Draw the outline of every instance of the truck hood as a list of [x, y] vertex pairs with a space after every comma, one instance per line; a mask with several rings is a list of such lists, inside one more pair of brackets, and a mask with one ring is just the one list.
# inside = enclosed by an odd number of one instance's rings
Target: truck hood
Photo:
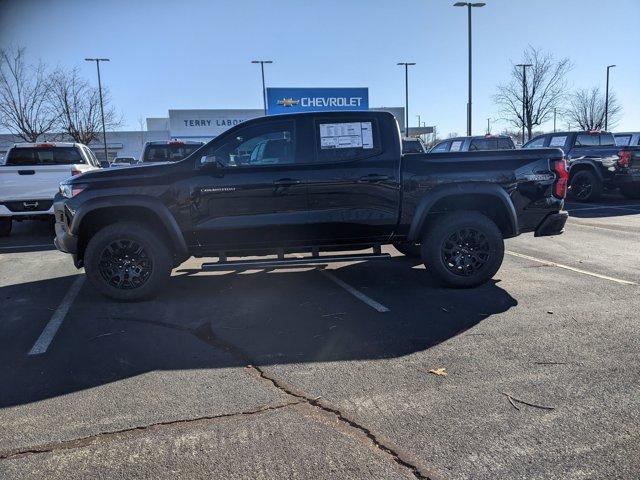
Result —
[[87, 172], [73, 177], [67, 180], [66, 183], [71, 184], [77, 184], [95, 181], [115, 180], [142, 176], [146, 176], [165, 173], [174, 166], [177, 162], [158, 162], [156, 163], [146, 163], [123, 167], [98, 169]]

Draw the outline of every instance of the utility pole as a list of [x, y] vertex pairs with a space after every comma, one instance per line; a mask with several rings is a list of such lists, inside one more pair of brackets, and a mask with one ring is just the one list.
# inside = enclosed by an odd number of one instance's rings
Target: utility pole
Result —
[[98, 82], [99, 86], [99, 93], [101, 116], [102, 124], [103, 142], [105, 162], [106, 160], [108, 163], [108, 155], [106, 137], [106, 131], [104, 115], [103, 97], [101, 84], [100, 67], [100, 62], [107, 62], [111, 60], [107, 58], [85, 58], [85, 61], [94, 61], [96, 62]]
[[527, 85], [526, 78], [526, 68], [531, 67], [533, 64], [517, 64], [516, 67], [522, 67], [523, 80], [522, 81], [523, 90], [522, 97], [522, 146], [525, 142], [525, 114], [527, 101], [526, 94]]
[[608, 65], [606, 68], [606, 89], [605, 108], [604, 129], [606, 132], [608, 128], [608, 117], [609, 95], [609, 70], [617, 65]]
[[487, 118], [487, 134], [488, 136], [491, 132], [490, 123], [490, 118]]
[[267, 113], [266, 92], [265, 81], [264, 68], [264, 64], [271, 64], [274, 62], [270, 60], [254, 60], [250, 63], [256, 64], [260, 64], [261, 68], [262, 87], [263, 101], [263, 106], [264, 114], [266, 117]]
[[471, 136], [472, 126], [472, 25], [472, 18], [471, 9], [474, 7], [482, 7], [486, 5], [486, 3], [480, 2], [475, 3], [467, 2], [456, 2], [453, 6], [460, 7], [467, 7], [468, 13], [468, 91], [467, 114], [467, 136]]
[[409, 107], [408, 74], [408, 67], [417, 64], [414, 62], [398, 62], [397, 65], [405, 67], [405, 137], [409, 137]]
[[554, 112], [553, 131], [555, 134], [556, 130], [556, 121], [557, 109], [558, 108], [554, 107]]

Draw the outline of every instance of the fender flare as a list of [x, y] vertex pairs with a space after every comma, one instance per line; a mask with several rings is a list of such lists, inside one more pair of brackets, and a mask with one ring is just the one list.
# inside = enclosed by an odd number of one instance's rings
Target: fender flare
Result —
[[450, 184], [436, 188], [425, 195], [420, 202], [414, 213], [408, 236], [409, 241], [415, 242], [420, 240], [419, 237], [428, 215], [433, 206], [440, 200], [451, 196], [480, 194], [485, 195], [490, 195], [496, 198], [506, 210], [511, 227], [511, 236], [517, 236], [519, 231], [517, 215], [514, 204], [506, 191], [497, 184], [481, 182], [467, 182], [463, 183]]
[[602, 182], [604, 179], [603, 175], [595, 161], [588, 158], [577, 160], [572, 161], [569, 167], [569, 174], [571, 178], [571, 171], [577, 166], [585, 166], [595, 174], [598, 179]]
[[70, 232], [74, 235], [78, 235], [83, 218], [88, 214], [96, 210], [117, 207], [141, 207], [152, 211], [158, 218], [167, 231], [171, 243], [175, 249], [178, 256], [182, 258], [188, 258], [188, 250], [184, 236], [174, 217], [166, 206], [159, 200], [153, 197], [141, 196], [135, 196], [113, 195], [115, 196], [93, 198], [88, 200], [81, 204], [75, 212], [70, 228]]

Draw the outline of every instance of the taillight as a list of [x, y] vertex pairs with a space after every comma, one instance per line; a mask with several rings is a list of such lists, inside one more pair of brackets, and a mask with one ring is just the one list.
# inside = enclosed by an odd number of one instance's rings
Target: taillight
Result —
[[82, 171], [75, 169], [74, 168], [71, 172], [71, 175], [74, 176], [81, 174], [82, 174]]
[[622, 168], [626, 168], [630, 166], [631, 166], [632, 154], [633, 153], [629, 150], [622, 150], [618, 152], [618, 156], [617, 165]]
[[553, 170], [556, 175], [556, 179], [553, 185], [553, 195], [560, 199], [566, 198], [569, 175], [565, 159], [553, 160]]

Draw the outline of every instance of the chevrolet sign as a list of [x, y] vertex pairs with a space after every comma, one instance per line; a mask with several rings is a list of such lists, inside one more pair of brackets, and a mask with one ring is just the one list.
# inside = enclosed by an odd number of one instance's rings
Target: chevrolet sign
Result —
[[269, 115], [287, 113], [318, 111], [357, 110], [368, 110], [368, 88], [267, 88], [267, 110]]

